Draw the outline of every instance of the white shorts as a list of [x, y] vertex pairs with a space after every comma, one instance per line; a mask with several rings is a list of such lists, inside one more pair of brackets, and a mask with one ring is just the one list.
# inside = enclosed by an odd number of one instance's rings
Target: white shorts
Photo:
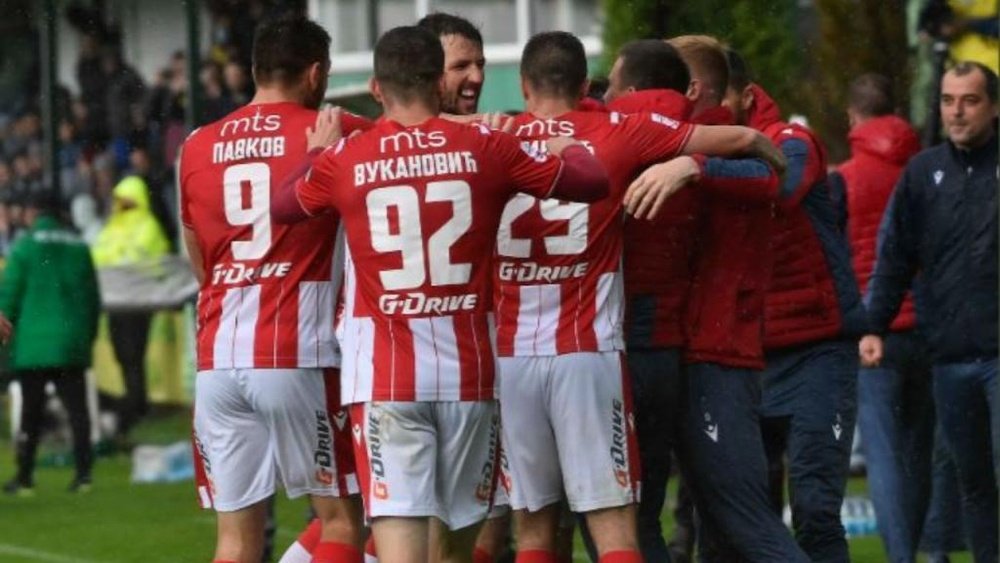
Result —
[[492, 502], [499, 462], [499, 412], [495, 401], [476, 402], [376, 402], [351, 405], [355, 451], [366, 511], [369, 518], [388, 517], [437, 517], [454, 531], [485, 520]]
[[197, 487], [202, 506], [222, 512], [236, 511], [250, 506], [273, 495], [280, 480], [290, 499], [305, 495], [344, 497], [360, 492], [350, 440], [350, 425], [347, 410], [339, 406], [339, 371], [334, 369], [224, 369], [198, 372], [196, 378], [194, 420], [194, 443]]
[[503, 422], [503, 438], [509, 478], [511, 507], [516, 510], [536, 511], [566, 498], [573, 512], [585, 512], [637, 503], [640, 485], [638, 453], [630, 388], [622, 354], [618, 352], [603, 353], [578, 353], [556, 356], [499, 358], [500, 397]]

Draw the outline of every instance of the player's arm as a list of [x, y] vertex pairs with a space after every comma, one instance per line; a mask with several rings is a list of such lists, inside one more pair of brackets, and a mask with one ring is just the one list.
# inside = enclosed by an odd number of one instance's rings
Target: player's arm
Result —
[[716, 126], [694, 125], [687, 142], [682, 149], [682, 154], [702, 154], [713, 156], [731, 157], [736, 156], [748, 156], [757, 157], [767, 162], [780, 173], [786, 169], [786, 158], [770, 140], [760, 132], [750, 128], [738, 126]]
[[779, 198], [782, 205], [788, 207], [796, 206], [801, 202], [815, 184], [820, 181], [826, 172], [816, 146], [810, 137], [804, 131], [792, 130], [781, 134], [778, 146], [787, 163], [787, 167], [783, 176], [779, 192]]
[[516, 191], [528, 194], [540, 199], [554, 198], [570, 201], [587, 203], [600, 200], [609, 194], [609, 180], [603, 165], [578, 141], [565, 137], [555, 137], [546, 141], [546, 148], [543, 152], [534, 150], [514, 136], [501, 132], [493, 132], [483, 128], [486, 139], [485, 152], [494, 157], [499, 165], [497, 173], [505, 175], [508, 184]]
[[183, 231], [182, 236], [186, 252], [190, 263], [191, 269], [199, 285], [203, 283], [205, 278], [205, 273], [203, 257], [194, 231], [189, 226], [183, 226]]
[[300, 222], [324, 211], [328, 200], [323, 182], [319, 178], [323, 176], [322, 171], [313, 179], [321, 156], [329, 148], [336, 146], [334, 152], [341, 150], [344, 130], [353, 136], [371, 127], [371, 122], [349, 113], [342, 113], [340, 108], [327, 108], [317, 113], [316, 121], [313, 127], [307, 129], [307, 153], [304, 158], [281, 183], [271, 207], [272, 220], [280, 224], [291, 224]]
[[546, 143], [549, 153], [562, 160], [562, 168], [547, 197], [568, 201], [588, 203], [597, 201], [606, 197], [610, 191], [609, 177], [603, 165], [578, 141], [564, 137], [550, 138]]
[[768, 164], [759, 159], [728, 159], [697, 155], [693, 156], [682, 156], [649, 168], [639, 175], [627, 189], [623, 202], [628, 213], [638, 219], [652, 219], [656, 217], [666, 200], [685, 186], [694, 185], [697, 189], [741, 201], [764, 203], [775, 200], [779, 183], [779, 177]]

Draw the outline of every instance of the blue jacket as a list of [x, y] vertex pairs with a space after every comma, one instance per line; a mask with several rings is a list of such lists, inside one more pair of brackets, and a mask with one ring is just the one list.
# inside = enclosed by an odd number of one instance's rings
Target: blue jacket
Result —
[[996, 357], [998, 348], [998, 209], [997, 194], [999, 177], [997, 140], [995, 135], [987, 144], [972, 151], [963, 151], [947, 142], [921, 152], [910, 161], [896, 187], [880, 228], [877, 259], [867, 299], [870, 328], [876, 334], [886, 333], [915, 274], [921, 272], [921, 283], [914, 287], [918, 325], [926, 335], [935, 363], [961, 362]]

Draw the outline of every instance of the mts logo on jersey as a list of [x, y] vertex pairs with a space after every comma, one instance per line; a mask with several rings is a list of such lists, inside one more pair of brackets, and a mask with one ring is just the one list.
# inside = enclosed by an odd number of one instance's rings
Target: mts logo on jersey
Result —
[[576, 132], [574, 123], [567, 121], [563, 121], [552, 119], [536, 120], [520, 126], [516, 129], [515, 136], [522, 138], [529, 137], [541, 137], [548, 138], [561, 136], [570, 137], [574, 137]]
[[417, 128], [409, 131], [404, 131], [391, 135], [384, 136], [380, 140], [380, 153], [392, 152], [411, 151], [415, 149], [431, 149], [440, 148], [447, 144], [447, 138], [444, 132], [440, 131], [433, 131], [426, 133]]
[[258, 282], [265, 279], [286, 277], [293, 266], [291, 262], [281, 262], [279, 263], [264, 263], [254, 267], [248, 267], [241, 263], [223, 264], [218, 264], [213, 268], [212, 285], [229, 285]]
[[384, 500], [389, 497], [388, 488], [386, 482], [386, 473], [381, 451], [380, 420], [376, 413], [370, 412], [368, 419], [368, 429], [367, 436], [371, 481], [371, 493], [376, 499]]
[[611, 420], [612, 436], [612, 445], [610, 449], [610, 453], [613, 463], [615, 476], [618, 483], [623, 487], [629, 487], [629, 477], [626, 453], [626, 437], [625, 428], [624, 405], [619, 399], [612, 399], [612, 416]]
[[314, 453], [314, 461], [317, 466], [315, 474], [317, 481], [328, 486], [332, 484], [334, 476], [332, 469], [333, 465], [332, 451], [333, 447], [333, 437], [329, 420], [326, 412], [319, 410], [315, 410], [317, 438], [317, 446]]
[[244, 117], [231, 120], [224, 123], [221, 128], [220, 133], [220, 137], [224, 137], [240, 135], [245, 135], [249, 133], [274, 132], [281, 128], [281, 116], [277, 114], [262, 115], [261, 108], [257, 108], [256, 114], [252, 117]]
[[423, 293], [408, 293], [404, 295], [396, 294], [384, 294], [379, 299], [379, 308], [385, 315], [446, 315], [463, 311], [474, 311], [478, 302], [478, 294], [469, 294], [441, 297], [428, 297]]
[[481, 469], [481, 479], [476, 488], [475, 495], [478, 500], [484, 503], [490, 503], [493, 497], [495, 478], [497, 470], [496, 464], [499, 445], [499, 416], [493, 415], [491, 422], [491, 428], [488, 443], [488, 453], [487, 458]]

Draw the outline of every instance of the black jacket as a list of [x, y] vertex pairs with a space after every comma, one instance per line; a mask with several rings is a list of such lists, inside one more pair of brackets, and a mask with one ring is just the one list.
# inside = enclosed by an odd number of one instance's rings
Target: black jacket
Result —
[[879, 335], [887, 331], [915, 274], [921, 272], [920, 282], [914, 286], [918, 327], [926, 335], [935, 363], [964, 362], [998, 356], [998, 177], [1000, 173], [996, 135], [984, 146], [972, 151], [963, 151], [946, 142], [917, 154], [908, 164], [896, 187], [880, 228], [876, 266], [871, 279], [867, 305], [871, 330]]

